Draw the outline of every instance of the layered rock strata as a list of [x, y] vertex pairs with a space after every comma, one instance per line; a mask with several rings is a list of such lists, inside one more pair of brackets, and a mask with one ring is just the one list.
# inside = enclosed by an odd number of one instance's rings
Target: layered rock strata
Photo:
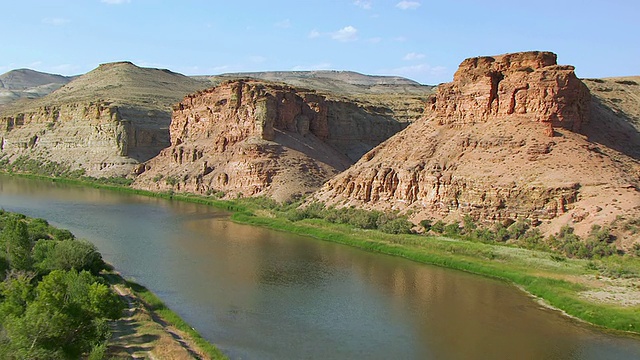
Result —
[[148, 189], [185, 191], [204, 194], [223, 191], [228, 197], [265, 195], [280, 200], [315, 190], [325, 181], [351, 165], [355, 159], [406, 126], [389, 115], [388, 109], [363, 108], [353, 103], [329, 99], [313, 91], [298, 89], [283, 85], [252, 80], [233, 80], [221, 84], [217, 87], [188, 96], [174, 108], [170, 130], [171, 146], [140, 168], [141, 175], [136, 179], [135, 186]]
[[[609, 223], [619, 214], [640, 214], [640, 162], [630, 151], [609, 146], [603, 142], [593, 142], [584, 134], [606, 133], [614, 135], [616, 125], [590, 112], [594, 107], [587, 88], [574, 74], [573, 67], [556, 65], [556, 55], [548, 52], [528, 52], [475, 58], [463, 61], [452, 82], [439, 87], [427, 110], [428, 115], [372, 150], [350, 169], [327, 182], [314, 197], [331, 205], [361, 207], [385, 210], [410, 211], [413, 219], [436, 218], [459, 219], [466, 213], [481, 221], [523, 218], [541, 221], [551, 230], [569, 222], [586, 229], [593, 223]], [[640, 145], [632, 127], [627, 125], [626, 130], [631, 132], [630, 144]]]
[[4, 109], [0, 117], [0, 155], [11, 162], [22, 156], [41, 162], [54, 161], [72, 170], [83, 169], [89, 175], [97, 177], [121, 176], [130, 174], [135, 165], [150, 159], [170, 144], [168, 130], [171, 117], [171, 106], [187, 94], [206, 87], [206, 83], [164, 70], [140, 68], [128, 62], [102, 64], [97, 69], [77, 78], [56, 91], [40, 99], [14, 104]]

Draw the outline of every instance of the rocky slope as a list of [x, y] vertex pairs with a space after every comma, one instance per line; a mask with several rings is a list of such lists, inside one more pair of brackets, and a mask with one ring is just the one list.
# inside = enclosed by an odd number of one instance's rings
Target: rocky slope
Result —
[[0, 75], [0, 107], [11, 102], [24, 98], [32, 99], [42, 97], [54, 91], [71, 81], [73, 77], [44, 73], [28, 69], [16, 69]]
[[415, 221], [427, 218], [459, 219], [466, 214], [485, 222], [508, 219], [527, 218], [540, 222], [542, 231], [556, 231], [561, 225], [571, 223], [579, 234], [584, 234], [592, 224], [608, 224], [620, 216], [640, 217], [640, 135], [629, 118], [604, 105], [601, 97], [591, 97], [588, 89], [574, 74], [573, 67], [556, 65], [556, 55], [548, 52], [527, 52], [499, 56], [471, 58], [462, 62], [451, 83], [440, 85], [423, 118], [369, 152], [353, 167], [327, 182], [315, 197], [331, 205], [361, 207], [386, 210], [399, 210], [410, 214]]
[[52, 160], [75, 169], [85, 169], [88, 174], [94, 176], [111, 176], [128, 174], [134, 166], [158, 154], [161, 149], [169, 145], [168, 128], [170, 123], [171, 107], [187, 94], [208, 87], [209, 83], [196, 80], [165, 70], [141, 68], [127, 62], [102, 64], [96, 69], [78, 78], [52, 93], [40, 99], [9, 104], [0, 113], [0, 123], [1, 151], [3, 158], [13, 160], [23, 155], [41, 161]]
[[140, 168], [141, 175], [136, 179], [134, 186], [147, 189], [185, 191], [204, 194], [221, 191], [229, 197], [264, 195], [280, 200], [315, 190], [325, 181], [345, 169], [366, 152], [406, 126], [394, 118], [392, 110], [382, 107], [365, 107], [346, 101], [331, 99], [314, 91], [299, 89], [284, 85], [253, 80], [231, 80], [213, 88], [187, 97], [175, 107], [170, 130], [171, 146]]

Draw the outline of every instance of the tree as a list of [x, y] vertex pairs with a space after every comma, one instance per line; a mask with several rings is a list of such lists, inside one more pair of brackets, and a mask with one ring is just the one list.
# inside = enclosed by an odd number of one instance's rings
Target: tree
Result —
[[43, 273], [54, 270], [69, 270], [74, 269], [78, 271], [86, 270], [96, 275], [105, 267], [101, 255], [93, 244], [85, 240], [64, 240], [60, 241], [46, 240], [40, 240], [34, 245], [33, 252], [34, 267]]
[[25, 221], [13, 216], [8, 218], [0, 235], [0, 244], [11, 268], [18, 270], [29, 270], [31, 267], [31, 242]]
[[[54, 270], [40, 281], [35, 289], [35, 297], [27, 304], [23, 314], [7, 316], [3, 324], [7, 335], [9, 352], [15, 358], [44, 359], [78, 358], [109, 338], [108, 319], [114, 319], [120, 316], [123, 306], [118, 297], [104, 284], [88, 272]], [[15, 286], [11, 289], [22, 290]], [[11, 292], [6, 295], [15, 297]]]

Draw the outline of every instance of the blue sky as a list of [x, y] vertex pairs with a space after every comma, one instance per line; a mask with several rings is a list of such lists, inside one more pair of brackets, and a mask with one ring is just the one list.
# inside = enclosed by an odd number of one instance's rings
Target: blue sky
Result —
[[189, 75], [214, 74], [245, 71], [333, 69], [357, 71], [361, 73], [404, 76], [426, 84], [434, 84], [450, 81], [460, 62], [468, 57], [531, 50], [549, 50], [557, 53], [559, 63], [575, 65], [579, 77], [599, 77], [640, 75], [640, 2], [636, 0], [579, 1], [571, 0], [504, 1], [444, 0], [290, 0], [177, 1], [130, 0], [1, 0], [0, 7], [3, 19], [3, 35], [0, 47], [0, 74], [19, 67], [67, 75], [85, 73], [106, 62], [128, 60], [140, 66], [166, 68]]

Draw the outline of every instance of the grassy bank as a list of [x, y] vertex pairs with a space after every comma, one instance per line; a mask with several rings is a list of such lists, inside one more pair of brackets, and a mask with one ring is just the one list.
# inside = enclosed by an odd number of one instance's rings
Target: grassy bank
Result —
[[104, 275], [110, 284], [123, 286], [131, 290], [134, 295], [142, 302], [144, 306], [150, 313], [153, 318], [159, 318], [160, 322], [174, 327], [188, 336], [189, 340], [193, 342], [199, 349], [212, 359], [227, 359], [227, 357], [216, 347], [203, 338], [200, 334], [187, 323], [177, 314], [166, 306], [157, 296], [145, 287], [132, 281], [125, 279], [115, 272]]
[[[586, 260], [566, 257], [552, 252], [529, 250], [512, 246], [454, 239], [441, 236], [428, 236], [412, 234], [390, 234], [375, 230], [363, 230], [349, 225], [332, 223], [322, 219], [307, 219], [291, 220], [259, 199], [220, 200], [202, 196], [153, 192], [133, 189], [125, 186], [110, 185], [78, 180], [54, 179], [53, 181], [75, 185], [88, 186], [128, 193], [203, 204], [233, 212], [231, 219], [236, 222], [299, 234], [359, 248], [364, 250], [398, 256], [417, 262], [445, 267], [503, 280], [512, 283], [545, 302], [549, 306], [556, 308], [574, 317], [603, 328], [640, 336], [640, 305], [625, 305], [621, 303], [601, 301], [584, 296], [586, 291], [601, 290], [605, 291], [609, 285], [625, 281], [627, 296], [639, 298], [640, 290], [640, 258], [617, 255]], [[25, 176], [31, 178], [52, 179], [38, 176]]]

